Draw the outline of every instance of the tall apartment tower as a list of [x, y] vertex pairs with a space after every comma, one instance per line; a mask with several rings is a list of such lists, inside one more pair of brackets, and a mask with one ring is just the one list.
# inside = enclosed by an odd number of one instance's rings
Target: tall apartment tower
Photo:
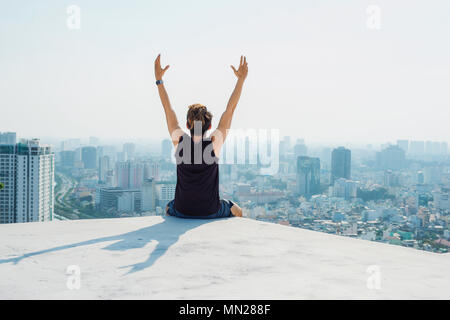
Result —
[[4, 184], [4, 189], [0, 191], [0, 223], [13, 223], [28, 222], [49, 221], [53, 220], [54, 202], [54, 155], [51, 150], [50, 146], [45, 146], [41, 145], [38, 139], [23, 141], [15, 145], [4, 145], [0, 146], [0, 178]]
[[310, 196], [319, 193], [320, 189], [320, 159], [304, 156], [298, 156], [297, 159], [297, 191], [299, 195]]
[[161, 147], [161, 151], [162, 157], [166, 159], [170, 159], [172, 155], [173, 145], [171, 140], [169, 139], [164, 139], [162, 142]]
[[397, 140], [397, 146], [401, 148], [405, 153], [406, 155], [409, 151], [409, 140]]
[[135, 161], [128, 161], [124, 162], [116, 162], [116, 184], [119, 188], [126, 189], [131, 189], [140, 188], [144, 179], [144, 163]]
[[351, 175], [351, 151], [343, 147], [338, 147], [340, 148], [333, 149], [332, 153], [331, 168], [331, 177], [330, 182], [332, 186], [335, 181], [340, 178], [350, 179]]
[[99, 182], [104, 183], [106, 182], [108, 174], [108, 172], [111, 168], [111, 164], [110, 157], [106, 155], [104, 156], [99, 157], [98, 172], [98, 174]]
[[96, 147], [89, 146], [87, 147], [83, 147], [81, 150], [81, 158], [85, 169], [96, 169], [97, 167], [97, 151]]
[[15, 145], [16, 143], [16, 133], [14, 132], [0, 132], [0, 145]]
[[135, 151], [136, 147], [134, 143], [127, 143], [123, 144], [123, 152], [124, 152], [126, 156], [125, 156], [127, 160], [133, 160], [135, 155]]
[[405, 151], [401, 147], [397, 146], [389, 146], [376, 154], [376, 159], [377, 165], [380, 169], [389, 170], [387, 169], [394, 170], [399, 170], [405, 167], [406, 162], [405, 155]]
[[141, 198], [142, 196], [141, 203], [141, 210], [145, 212], [146, 211], [151, 211], [155, 210], [156, 204], [156, 193], [155, 180], [152, 178], [148, 178], [150, 179], [145, 179], [142, 185], [141, 190]]

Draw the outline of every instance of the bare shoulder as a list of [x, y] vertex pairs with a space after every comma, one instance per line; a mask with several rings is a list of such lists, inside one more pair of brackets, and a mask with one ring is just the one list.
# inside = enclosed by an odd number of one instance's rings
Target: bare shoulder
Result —
[[214, 153], [216, 157], [219, 157], [224, 142], [223, 135], [219, 129], [218, 128], [212, 132], [209, 137], [211, 139], [213, 146]]
[[180, 129], [182, 128], [176, 128], [171, 134], [171, 141], [176, 148], [180, 141], [183, 136], [187, 136], [187, 135], [184, 130]]

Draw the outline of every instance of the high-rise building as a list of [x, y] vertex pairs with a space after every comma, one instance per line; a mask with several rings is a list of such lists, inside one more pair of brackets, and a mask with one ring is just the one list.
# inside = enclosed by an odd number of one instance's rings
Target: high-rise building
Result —
[[441, 147], [441, 142], [434, 142], [433, 141], [432, 146], [431, 154], [436, 155], [440, 155], [442, 154]]
[[299, 195], [307, 196], [307, 197], [320, 192], [320, 158], [315, 158], [303, 156], [299, 156], [297, 159], [297, 191]]
[[442, 155], [446, 155], [448, 150], [448, 147], [447, 142], [441, 142], [441, 149], [440, 147], [441, 153]]
[[408, 153], [409, 147], [409, 140], [397, 140], [397, 146], [401, 148], [405, 153], [406, 154]]
[[81, 140], [79, 139], [69, 139], [61, 142], [60, 149], [63, 150], [72, 150], [78, 148], [79, 148], [80, 144], [81, 144]]
[[152, 178], [153, 179], [156, 181], [158, 181], [160, 177], [160, 164], [156, 162], [150, 161], [145, 161], [144, 166], [144, 179]]
[[401, 185], [401, 178], [399, 174], [389, 169], [384, 171], [384, 185], [388, 187], [397, 187]]
[[161, 151], [162, 157], [166, 159], [170, 159], [172, 156], [173, 143], [168, 139], [164, 139], [162, 142], [161, 149], [162, 147]]
[[307, 146], [303, 143], [299, 143], [294, 146], [294, 155], [296, 158], [300, 156], [306, 156], [307, 154]]
[[432, 153], [433, 155], [433, 141], [426, 141], [425, 144], [425, 154], [431, 155]]
[[76, 156], [76, 152], [75, 151], [67, 150], [65, 151], [61, 151], [60, 154], [60, 162], [61, 166], [66, 167], [74, 167], [75, 163]]
[[100, 139], [98, 137], [94, 137], [92, 136], [90, 137], [89, 138], [89, 145], [92, 146], [98, 146], [100, 143]]
[[135, 150], [136, 148], [134, 143], [126, 143], [124, 144], [123, 145], [123, 152], [125, 155], [125, 159], [128, 160], [133, 160], [135, 155]]
[[106, 183], [108, 173], [110, 169], [111, 163], [109, 156], [108, 156], [104, 155], [106, 156], [102, 156], [99, 158], [98, 175], [99, 181], [102, 183]]
[[149, 179], [145, 179], [142, 185], [141, 190], [141, 195], [142, 199], [141, 201], [142, 211], [151, 211], [155, 210], [156, 204], [156, 193], [155, 180], [151, 178]]
[[434, 205], [439, 210], [450, 210], [450, 190], [443, 188], [442, 187], [440, 191], [437, 190], [432, 192]]
[[100, 188], [100, 209], [102, 212], [117, 213], [126, 213], [141, 212], [141, 190], [125, 190], [120, 188], [108, 187], [105, 188]]
[[16, 138], [17, 140], [16, 133], [14, 132], [0, 132], [0, 145], [15, 145], [16, 143]]
[[123, 189], [129, 189], [140, 188], [144, 179], [144, 163], [135, 161], [128, 161], [124, 162], [116, 162], [116, 180], [117, 186]]
[[377, 165], [380, 169], [389, 170], [387, 169], [394, 170], [398, 170], [403, 169], [406, 163], [405, 160], [405, 152], [398, 146], [390, 146], [377, 153], [376, 157]]
[[338, 147], [340, 148], [333, 149], [331, 158], [331, 177], [330, 181], [333, 186], [335, 180], [341, 178], [345, 179], [350, 180], [351, 176], [351, 151], [343, 147]]
[[117, 152], [116, 157], [117, 161], [120, 162], [126, 162], [128, 160], [127, 157], [127, 153], [123, 152]]
[[4, 188], [0, 193], [0, 223], [15, 223], [26, 222], [49, 221], [53, 219], [54, 207], [54, 155], [51, 150], [50, 146], [41, 145], [37, 138], [32, 140], [24, 140], [15, 145], [4, 145], [0, 146], [0, 180], [4, 184]]
[[16, 190], [16, 172], [17, 174], [16, 165], [16, 149], [15, 145], [0, 145], [0, 181], [3, 185], [3, 188], [0, 192], [0, 223], [12, 223], [16, 222], [15, 198]]
[[86, 146], [88, 147], [83, 147], [81, 150], [81, 159], [84, 165], [85, 170], [86, 169], [96, 169], [97, 167], [97, 151], [96, 147], [90, 146]]
[[280, 140], [279, 147], [279, 153], [282, 158], [286, 157], [288, 152], [289, 152], [291, 147], [290, 142], [290, 137], [288, 136], [284, 136], [282, 140]]
[[428, 166], [423, 169], [424, 175], [424, 182], [427, 184], [438, 184], [442, 182], [443, 176], [443, 171], [444, 171], [443, 167], [439, 166], [440, 165], [436, 166], [432, 165], [434, 166]]
[[357, 188], [358, 184], [356, 181], [348, 180], [347, 180], [343, 178], [339, 178], [334, 182], [333, 191], [333, 196], [335, 197], [344, 198], [348, 200], [353, 199], [351, 198], [356, 198], [357, 194]]
[[175, 196], [176, 184], [171, 182], [160, 182], [156, 184], [156, 185], [158, 200], [158, 206], [159, 206], [164, 209], [168, 202], [174, 199]]
[[409, 148], [410, 152], [411, 155], [415, 155], [415, 156], [419, 155], [423, 155], [425, 152], [425, 145], [424, 141], [411, 141]]
[[422, 171], [418, 171], [417, 174], [417, 183], [421, 185], [424, 184], [425, 180], [424, 177], [424, 173]]
[[115, 159], [116, 155], [116, 149], [114, 146], [106, 145], [102, 145], [97, 147], [97, 155], [99, 158], [103, 156], [109, 156], [109, 157], [112, 161]]

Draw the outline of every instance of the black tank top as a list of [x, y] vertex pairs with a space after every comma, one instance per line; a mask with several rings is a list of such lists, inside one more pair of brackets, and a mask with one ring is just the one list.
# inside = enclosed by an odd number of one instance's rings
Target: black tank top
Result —
[[175, 155], [177, 163], [177, 181], [175, 195], [175, 209], [181, 213], [192, 216], [204, 216], [216, 213], [219, 209], [220, 204], [219, 197], [219, 170], [218, 163], [219, 159], [214, 154], [212, 142], [210, 138], [205, 138], [201, 141], [194, 143], [189, 135], [185, 134], [180, 139]]

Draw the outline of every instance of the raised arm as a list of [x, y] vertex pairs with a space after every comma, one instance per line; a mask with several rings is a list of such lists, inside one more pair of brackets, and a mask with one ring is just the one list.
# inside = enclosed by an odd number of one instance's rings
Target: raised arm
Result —
[[[169, 98], [166, 90], [163, 83], [157, 84], [159, 94], [165, 113], [167, 124], [168, 130], [172, 141], [175, 146], [178, 144], [179, 138], [183, 133], [183, 132], [179, 126], [177, 118], [175, 113], [171, 106]], [[169, 64], [163, 69], [161, 68], [160, 57], [160, 53], [155, 60], [155, 77], [158, 82], [158, 80], [162, 81], [163, 76], [165, 72], [169, 67]]]
[[243, 85], [248, 73], [248, 65], [245, 56], [241, 56], [240, 64], [237, 70], [232, 66], [231, 66], [237, 78], [237, 82], [230, 98], [229, 99], [226, 109], [222, 115], [220, 119], [219, 124], [217, 128], [212, 134], [214, 151], [216, 156], [219, 156], [222, 146], [225, 141], [227, 135], [230, 128], [234, 112], [236, 108], [242, 92]]

